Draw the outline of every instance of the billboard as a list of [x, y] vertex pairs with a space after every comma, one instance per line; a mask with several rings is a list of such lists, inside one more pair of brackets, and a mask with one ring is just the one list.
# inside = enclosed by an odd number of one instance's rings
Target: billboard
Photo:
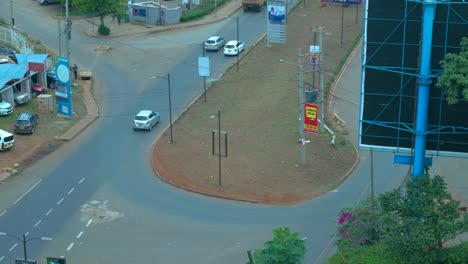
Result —
[[287, 5], [286, 0], [267, 0], [267, 40], [268, 44], [273, 43], [286, 43], [286, 33], [285, 28], [287, 17]]
[[[359, 147], [364, 148], [377, 148], [395, 151], [410, 151], [414, 146], [414, 142], [416, 115], [416, 106], [421, 46], [423, 4], [419, 1], [394, 0], [390, 1], [366, 0], [362, 55], [363, 61], [361, 85], [360, 123], [359, 132]], [[468, 117], [468, 103], [461, 103], [454, 105], [448, 105], [445, 98], [443, 89], [436, 87], [437, 77], [442, 74], [441, 62], [447, 53], [460, 53], [460, 40], [468, 31], [468, 5], [459, 0], [439, 3], [435, 10], [433, 27], [431, 65], [428, 108], [429, 112], [427, 125], [426, 150], [435, 155], [451, 156], [468, 153]]]

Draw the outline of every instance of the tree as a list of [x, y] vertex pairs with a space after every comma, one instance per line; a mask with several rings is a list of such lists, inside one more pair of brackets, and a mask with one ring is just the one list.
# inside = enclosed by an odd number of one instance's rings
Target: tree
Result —
[[299, 233], [296, 232], [292, 233], [288, 227], [281, 227], [283, 228], [272, 229], [274, 236], [273, 240], [265, 242], [265, 248], [261, 250], [255, 250], [254, 255], [255, 264], [298, 264], [303, 263], [304, 258], [306, 250], [305, 245], [305, 241], [299, 237]]
[[444, 92], [447, 98], [448, 104], [456, 104], [460, 101], [468, 102], [468, 37], [463, 37], [460, 44], [461, 50], [459, 54], [455, 54], [451, 53], [446, 54], [445, 61], [440, 62], [442, 67], [444, 71], [442, 75], [438, 78], [437, 85], [439, 88], [444, 87]]
[[106, 16], [121, 17], [125, 12], [127, 5], [127, 0], [73, 0], [72, 2], [74, 7], [75, 7], [81, 11], [92, 14], [100, 18], [100, 26], [104, 26], [104, 19]]
[[468, 230], [468, 218], [466, 214], [458, 210], [460, 203], [452, 198], [442, 177], [438, 175], [431, 177], [427, 173], [425, 176], [406, 180], [406, 187], [403, 191], [398, 189], [385, 193], [380, 196], [380, 203], [382, 210], [382, 215], [384, 226], [382, 237], [382, 241], [389, 250], [392, 255], [407, 258], [409, 263], [444, 263], [443, 246], [445, 242]]

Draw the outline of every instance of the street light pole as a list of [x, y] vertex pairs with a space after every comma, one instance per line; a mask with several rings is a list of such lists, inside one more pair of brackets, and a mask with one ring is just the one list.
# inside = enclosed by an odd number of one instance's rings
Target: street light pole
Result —
[[11, 26], [14, 27], [15, 27], [15, 23], [13, 15], [13, 0], [10, 0], [10, 7], [11, 11], [10, 9], [11, 15]]
[[170, 125], [170, 143], [173, 143], [173, 138], [172, 121], [172, 115], [171, 98], [171, 86], [170, 79], [170, 75], [169, 73], [167, 74], [168, 88], [169, 105], [169, 109]]
[[24, 256], [24, 261], [27, 262], [27, 249], [26, 245], [29, 241], [37, 239], [40, 240], [44, 240], [49, 241], [53, 239], [49, 237], [32, 238], [28, 239], [27, 240], [25, 234], [22, 235], [22, 237], [18, 237], [4, 232], [0, 232], [0, 236], [8, 236], [16, 239], [22, 242], [23, 246]]
[[[239, 40], [239, 16], [236, 17], [237, 31], [237, 43]], [[239, 71], [239, 50], [237, 50], [237, 71]]]
[[[303, 67], [301, 61], [301, 49], [298, 49], [298, 78], [299, 84], [298, 82], [299, 94], [299, 129], [301, 140], [301, 142], [304, 142], [305, 140], [304, 124], [303, 120], [304, 112], [304, 85], [303, 72], [304, 74]], [[306, 156], [305, 149], [305, 143], [301, 143], [301, 163], [304, 164], [305, 162], [305, 154]]]

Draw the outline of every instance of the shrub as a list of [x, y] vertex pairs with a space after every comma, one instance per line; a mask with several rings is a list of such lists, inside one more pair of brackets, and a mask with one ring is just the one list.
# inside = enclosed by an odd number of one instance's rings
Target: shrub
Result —
[[110, 28], [102, 24], [101, 24], [98, 29], [98, 32], [100, 35], [107, 36], [110, 34]]

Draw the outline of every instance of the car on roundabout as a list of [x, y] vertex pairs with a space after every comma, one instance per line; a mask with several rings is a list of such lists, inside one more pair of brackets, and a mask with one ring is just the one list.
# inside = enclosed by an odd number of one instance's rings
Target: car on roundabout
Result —
[[228, 42], [227, 42], [225, 46], [224, 47], [224, 55], [236, 56], [237, 55], [244, 50], [245, 44], [246, 43], [242, 42], [236, 40], [232, 40]]
[[206, 40], [204, 44], [204, 46], [205, 50], [210, 51], [217, 51], [221, 49], [226, 43], [225, 39], [223, 37], [219, 36], [212, 36]]
[[133, 130], [146, 130], [151, 131], [154, 126], [160, 122], [160, 114], [151, 110], [142, 110], [138, 112], [134, 118], [133, 123]]

